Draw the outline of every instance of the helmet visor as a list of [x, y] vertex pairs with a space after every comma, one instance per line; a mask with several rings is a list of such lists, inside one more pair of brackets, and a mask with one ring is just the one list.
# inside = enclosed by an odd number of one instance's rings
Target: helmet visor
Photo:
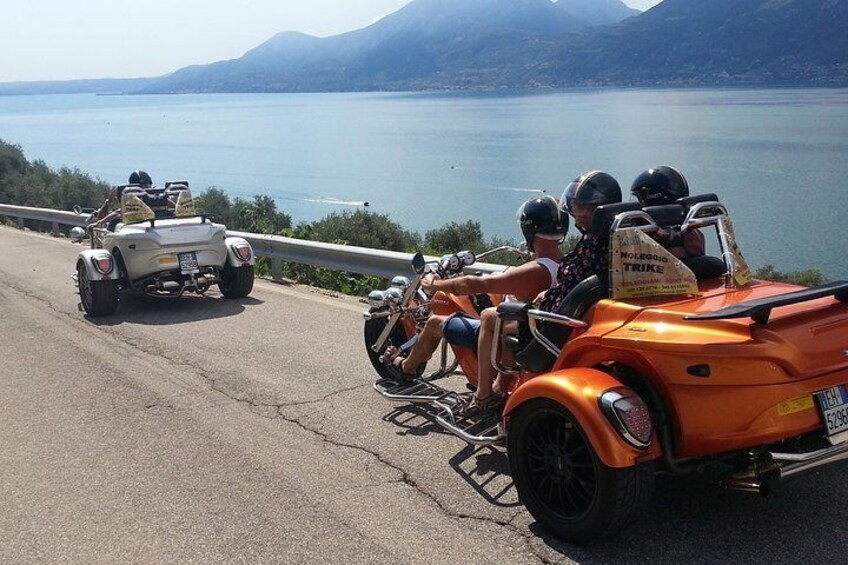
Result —
[[559, 201], [559, 207], [561, 212], [573, 215], [572, 212], [572, 206], [575, 200], [579, 184], [579, 180], [572, 181], [565, 189]]

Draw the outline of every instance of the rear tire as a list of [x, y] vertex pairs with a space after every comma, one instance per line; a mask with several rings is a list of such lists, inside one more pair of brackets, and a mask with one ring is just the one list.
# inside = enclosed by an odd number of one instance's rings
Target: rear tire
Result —
[[248, 296], [253, 288], [255, 275], [253, 266], [234, 267], [226, 265], [221, 274], [221, 279], [218, 285], [223, 296], [228, 299], [241, 298]]
[[[372, 347], [376, 342], [388, 322], [389, 318], [377, 318], [365, 320], [364, 331], [364, 338], [366, 349], [370, 362], [381, 378], [395, 380], [395, 375], [384, 364], [380, 362], [380, 358], [387, 347], [391, 345], [398, 348], [412, 338], [411, 334], [408, 336], [403, 325], [400, 321], [396, 324], [383, 347], [379, 352], [372, 351]], [[426, 367], [426, 363], [422, 363], [418, 368], [415, 375], [419, 377], [423, 374]], [[371, 309], [371, 313], [379, 312], [380, 310]]]
[[507, 450], [513, 479], [520, 497], [530, 513], [543, 528], [563, 540], [580, 543], [611, 536], [627, 525], [648, 506], [654, 487], [653, 463], [646, 463], [633, 467], [618, 469], [608, 467], [601, 462], [594, 449], [575, 417], [559, 403], [546, 399], [534, 399], [519, 407], [510, 417], [507, 439]]
[[110, 280], [97, 280], [93, 281], [89, 280], [85, 266], [82, 262], [78, 262], [77, 269], [80, 299], [86, 313], [91, 317], [98, 317], [112, 314], [117, 310], [118, 302], [118, 293], [114, 281]]

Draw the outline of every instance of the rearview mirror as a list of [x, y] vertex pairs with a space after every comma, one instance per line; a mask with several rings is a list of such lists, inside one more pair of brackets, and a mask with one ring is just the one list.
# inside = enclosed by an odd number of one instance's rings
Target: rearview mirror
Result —
[[413, 256], [412, 261], [412, 266], [415, 273], [419, 275], [423, 274], [425, 269], [425, 263], [424, 256], [419, 252]]

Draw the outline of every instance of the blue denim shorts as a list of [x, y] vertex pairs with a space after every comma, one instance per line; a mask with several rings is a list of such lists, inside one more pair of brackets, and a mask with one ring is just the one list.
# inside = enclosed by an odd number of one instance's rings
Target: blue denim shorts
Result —
[[479, 333], [481, 325], [480, 319], [472, 318], [463, 313], [455, 313], [448, 318], [443, 326], [443, 333], [448, 343], [471, 349], [476, 353]]

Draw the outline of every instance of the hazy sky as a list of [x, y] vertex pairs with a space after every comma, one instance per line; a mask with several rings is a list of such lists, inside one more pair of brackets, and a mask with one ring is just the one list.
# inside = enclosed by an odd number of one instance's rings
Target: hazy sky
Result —
[[[191, 64], [199, 64], [235, 58], [281, 31], [293, 30], [320, 36], [334, 35], [366, 26], [407, 4], [410, 0], [256, 0], [249, 2], [225, 0], [84, 0], [78, 3], [67, 0], [6, 0], [3, 5], [0, 21], [0, 82], [89, 78], [158, 76]], [[627, 5], [644, 10], [656, 4], [661, 0], [624, 0]]]

